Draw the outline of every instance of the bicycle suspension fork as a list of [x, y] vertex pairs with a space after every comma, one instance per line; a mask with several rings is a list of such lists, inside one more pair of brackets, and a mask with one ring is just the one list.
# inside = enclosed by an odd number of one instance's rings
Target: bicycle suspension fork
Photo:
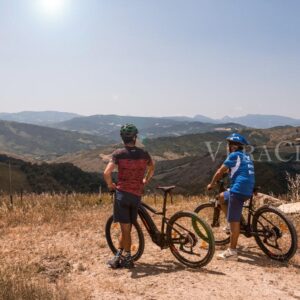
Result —
[[220, 216], [220, 212], [221, 208], [220, 207], [219, 200], [215, 200], [214, 205], [213, 219], [213, 223], [210, 225], [213, 227], [219, 227], [220, 225], [220, 220], [219, 222]]

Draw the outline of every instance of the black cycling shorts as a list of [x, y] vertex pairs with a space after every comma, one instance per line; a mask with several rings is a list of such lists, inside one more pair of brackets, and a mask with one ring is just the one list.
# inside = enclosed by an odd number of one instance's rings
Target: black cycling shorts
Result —
[[115, 195], [114, 206], [114, 213], [113, 211], [114, 222], [124, 223], [128, 224], [128, 223], [132, 224], [136, 222], [137, 220], [138, 212], [138, 208], [141, 201], [141, 196], [134, 195], [134, 194], [122, 191], [117, 190]]

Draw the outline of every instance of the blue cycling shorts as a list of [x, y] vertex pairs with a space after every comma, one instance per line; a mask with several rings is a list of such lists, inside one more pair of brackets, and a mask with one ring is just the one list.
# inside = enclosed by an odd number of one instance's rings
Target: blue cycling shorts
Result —
[[244, 202], [250, 198], [250, 196], [246, 196], [244, 195], [231, 192], [228, 190], [223, 193], [224, 195], [224, 202], [228, 204], [227, 217], [228, 222], [239, 222], [241, 219], [242, 211], [244, 203]]

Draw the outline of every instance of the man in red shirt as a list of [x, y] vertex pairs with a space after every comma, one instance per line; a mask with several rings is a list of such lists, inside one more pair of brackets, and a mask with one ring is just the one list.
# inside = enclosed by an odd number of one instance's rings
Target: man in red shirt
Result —
[[[136, 142], [138, 131], [134, 124], [127, 124], [121, 127], [120, 134], [124, 144], [124, 148], [116, 150], [112, 155], [112, 159], [108, 164], [104, 172], [104, 178], [110, 191], [115, 191], [114, 212], [114, 222], [120, 223], [121, 231], [121, 235], [119, 239], [119, 248], [115, 256], [112, 260], [108, 261], [108, 265], [112, 268], [116, 268], [123, 267], [130, 268], [134, 266], [130, 251], [131, 247], [131, 232], [132, 224], [136, 222], [138, 213], [138, 207], [140, 203], [142, 194], [144, 190], [144, 186], [147, 184], [154, 173], [154, 164], [148, 152], [140, 148], [136, 147]], [[118, 181], [117, 185], [113, 183], [111, 174], [117, 166], [118, 168]], [[121, 262], [121, 256], [124, 250], [124, 258]]]

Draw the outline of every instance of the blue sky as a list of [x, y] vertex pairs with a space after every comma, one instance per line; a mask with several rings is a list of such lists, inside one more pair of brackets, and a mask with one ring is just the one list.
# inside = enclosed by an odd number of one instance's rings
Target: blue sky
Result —
[[0, 0], [0, 111], [11, 112], [26, 110], [52, 110], [69, 111], [84, 114], [107, 114], [111, 113], [150, 116], [203, 114], [212, 117], [221, 117], [225, 115], [238, 116], [250, 113], [277, 114], [300, 118], [300, 1], [253, 0], [249, 1], [227, 0], [220, 1], [134, 0], [66, 0], [63, 11], [51, 14], [41, 9], [39, 2], [47, 0]]

